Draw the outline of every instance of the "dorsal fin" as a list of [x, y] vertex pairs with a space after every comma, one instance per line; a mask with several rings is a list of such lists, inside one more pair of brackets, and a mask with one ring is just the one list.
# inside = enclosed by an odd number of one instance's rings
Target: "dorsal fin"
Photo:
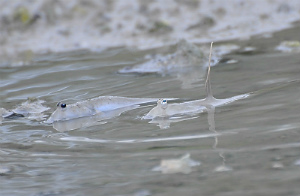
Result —
[[212, 48], [213, 42], [211, 42], [210, 52], [209, 57], [209, 63], [208, 67], [207, 76], [205, 84], [206, 92], [206, 99], [210, 99], [213, 98], [211, 87], [210, 78], [210, 74], [211, 62]]

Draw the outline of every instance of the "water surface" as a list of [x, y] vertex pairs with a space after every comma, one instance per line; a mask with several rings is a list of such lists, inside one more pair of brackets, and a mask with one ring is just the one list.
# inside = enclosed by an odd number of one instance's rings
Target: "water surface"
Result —
[[[212, 89], [216, 98], [226, 98], [245, 93], [254, 92], [251, 96], [211, 111], [189, 116], [178, 121], [174, 118], [167, 129], [160, 129], [159, 124], [140, 119], [156, 104], [148, 104], [97, 124], [69, 131], [58, 131], [50, 124], [23, 118], [4, 119], [0, 128], [0, 195], [93, 195], [271, 195], [299, 195], [300, 169], [300, 123], [299, 119], [300, 91], [300, 53], [282, 53], [273, 49], [287, 37], [299, 40], [299, 27], [275, 34], [273, 38], [254, 38], [249, 41], [235, 41], [231, 42], [242, 47], [247, 46], [257, 47], [253, 52], [235, 52], [225, 57], [238, 60], [236, 64], [220, 63], [211, 69]], [[182, 88], [182, 82], [172, 75], [162, 76], [158, 74], [119, 74], [118, 70], [126, 66], [131, 66], [143, 61], [144, 55], [154, 53], [156, 49], [145, 51], [134, 51], [123, 48], [116, 48], [96, 53], [84, 51], [38, 56], [29, 66], [0, 68], [0, 107], [10, 109], [25, 101], [30, 96], [46, 101], [45, 105], [52, 109], [46, 112], [48, 116], [56, 109], [56, 103], [60, 101], [71, 103], [99, 96], [156, 97], [179, 97], [175, 102], [205, 98], [204, 81], [197, 82], [189, 88]], [[151, 170], [160, 164], [161, 159], [174, 159], [182, 157], [186, 153], [190, 154], [192, 159], [202, 164], [193, 168], [190, 174], [165, 174]]]

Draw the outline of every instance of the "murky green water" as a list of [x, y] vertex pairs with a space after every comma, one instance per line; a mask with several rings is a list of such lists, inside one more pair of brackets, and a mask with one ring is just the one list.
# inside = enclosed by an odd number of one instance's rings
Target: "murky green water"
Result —
[[[255, 39], [248, 41], [233, 41], [239, 46], [253, 46], [257, 48], [253, 53], [234, 53], [226, 56], [240, 61], [236, 64], [220, 64], [212, 68], [212, 86], [215, 97], [226, 98], [245, 93], [254, 92], [250, 97], [216, 109], [212, 111], [191, 116], [183, 121], [171, 123], [169, 129], [161, 129], [157, 124], [141, 119], [155, 104], [148, 104], [93, 126], [87, 126], [70, 131], [55, 130], [52, 125], [23, 118], [5, 119], [0, 128], [0, 195], [32, 195], [36, 196], [69, 195], [135, 195], [139, 196], [154, 195], [300, 195], [300, 123], [299, 119], [300, 91], [300, 54], [274, 52], [275, 45], [286, 39], [299, 39], [299, 27], [275, 34], [273, 38]], [[136, 75], [132, 74], [117, 74], [118, 69], [142, 62], [145, 55], [156, 51], [135, 51], [121, 48], [94, 53], [84, 51], [62, 54], [50, 54], [39, 56], [30, 66], [0, 68], [0, 106], [9, 109], [23, 102], [29, 97], [36, 97], [47, 102], [44, 104], [52, 109], [45, 114], [50, 115], [59, 100], [71, 103], [103, 95], [109, 95], [133, 97], [179, 97], [179, 101], [205, 98], [204, 81], [198, 82], [189, 88], [182, 88], [183, 81], [172, 75], [162, 76], [155, 74]], [[165, 174], [151, 170], [160, 164], [160, 160], [178, 158], [188, 153], [192, 159], [202, 164], [193, 168], [190, 174]], [[213, 122], [216, 128], [208, 125]], [[221, 171], [220, 166], [227, 169]]]

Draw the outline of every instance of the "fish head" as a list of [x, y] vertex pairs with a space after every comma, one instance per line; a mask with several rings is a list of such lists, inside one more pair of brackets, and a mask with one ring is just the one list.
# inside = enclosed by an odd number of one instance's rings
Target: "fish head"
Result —
[[57, 107], [55, 111], [54, 111], [46, 122], [53, 123], [51, 122], [57, 121], [69, 119], [70, 117], [71, 112], [67, 111], [69, 110], [69, 107], [67, 107], [67, 104], [60, 102], [58, 102], [57, 105]]
[[80, 118], [78, 117], [86, 116], [86, 108], [82, 108], [74, 104], [68, 105], [65, 103], [59, 102], [58, 104], [57, 102], [57, 107], [55, 111], [54, 111], [46, 122], [51, 123], [55, 121], [60, 121], [67, 120], [75, 118]]
[[61, 121], [73, 119], [82, 117], [96, 115], [94, 114], [98, 113], [92, 106], [94, 105], [89, 105], [85, 103], [79, 103], [67, 105], [67, 104], [60, 102], [59, 102], [56, 109], [49, 118], [46, 122], [47, 123], [52, 123], [56, 121]]
[[161, 109], [166, 109], [168, 107], [167, 100], [165, 99], [159, 99], [157, 102], [157, 106], [163, 108]]

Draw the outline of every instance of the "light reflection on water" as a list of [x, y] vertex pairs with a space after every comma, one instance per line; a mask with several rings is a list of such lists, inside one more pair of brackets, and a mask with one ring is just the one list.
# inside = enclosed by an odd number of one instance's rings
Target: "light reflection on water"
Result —
[[[255, 194], [270, 193], [297, 195], [300, 191], [298, 187], [300, 149], [299, 136], [299, 82], [288, 82], [299, 78], [299, 65], [300, 59], [298, 54], [280, 54], [266, 53], [245, 56], [241, 54], [232, 54], [233, 58], [239, 60], [239, 64], [221, 64], [212, 69], [212, 87], [216, 97], [223, 98], [277, 86], [281, 87], [259, 92], [255, 95], [223, 107], [212, 108], [202, 113], [183, 118], [174, 119], [163, 129], [148, 120], [140, 120], [154, 105], [146, 105], [88, 126], [75, 127], [73, 131], [57, 130], [48, 124], [23, 118], [5, 119], [0, 128], [0, 195], [7, 195], [131, 195], [136, 193], [163, 194], [170, 195], [180, 191], [210, 195], [221, 194], [225, 191], [233, 195], [240, 195], [240, 190]], [[47, 102], [44, 104], [52, 110], [44, 112], [48, 115], [55, 109], [57, 102], [62, 100], [72, 103], [78, 101], [103, 95], [109, 95], [133, 97], [177, 97], [181, 100], [193, 100], [205, 98], [204, 86], [199, 82], [190, 89], [181, 89], [181, 82], [168, 75], [163, 77], [155, 74], [137, 75], [121, 75], [116, 72], [126, 65], [132, 65], [145, 55], [140, 53], [134, 54], [122, 48], [98, 54], [87, 53], [79, 55], [66, 54], [59, 58], [49, 56], [36, 62], [34, 66], [1, 69], [0, 106], [10, 110], [30, 97], [36, 97]], [[180, 157], [188, 152], [193, 159], [202, 163], [189, 174], [167, 175], [151, 171], [161, 160]], [[290, 186], [289, 192], [281, 182]], [[218, 173], [215, 171], [227, 171]]]

